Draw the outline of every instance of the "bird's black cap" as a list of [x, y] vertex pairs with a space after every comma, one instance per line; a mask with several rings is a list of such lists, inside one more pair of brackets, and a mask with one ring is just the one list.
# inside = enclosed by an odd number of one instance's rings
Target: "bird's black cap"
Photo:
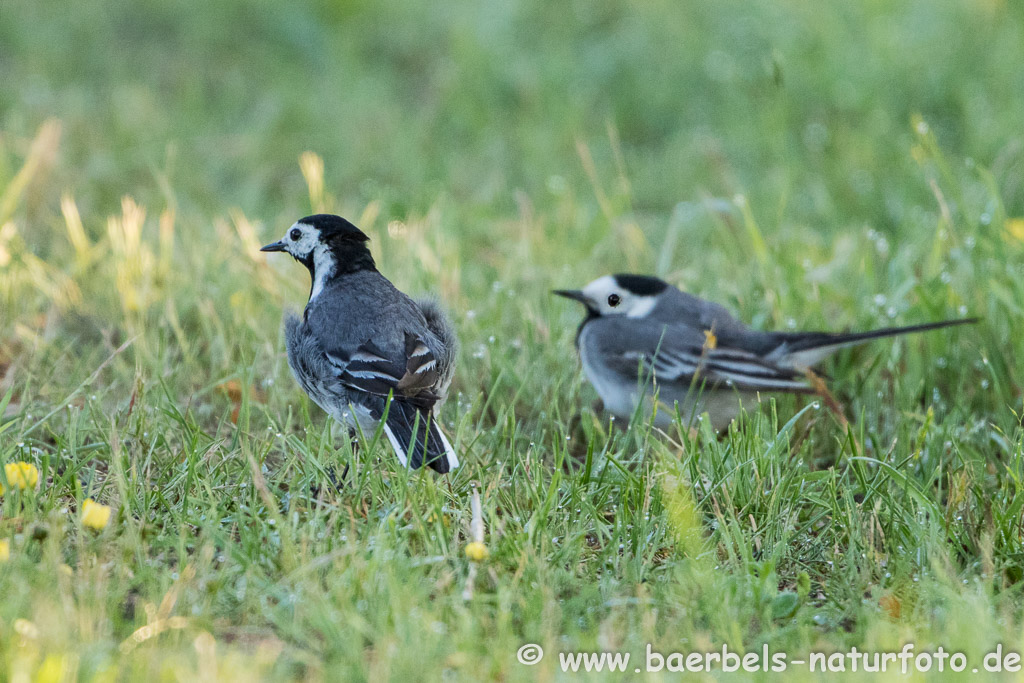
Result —
[[325, 242], [333, 238], [362, 242], [368, 241], [369, 237], [349, 221], [339, 216], [331, 214], [316, 214], [302, 218], [297, 222], [317, 228]]
[[614, 274], [614, 278], [619, 286], [628, 291], [636, 295], [643, 296], [650, 296], [657, 295], [664, 291], [669, 285], [664, 281], [658, 278], [651, 276], [628, 274]]

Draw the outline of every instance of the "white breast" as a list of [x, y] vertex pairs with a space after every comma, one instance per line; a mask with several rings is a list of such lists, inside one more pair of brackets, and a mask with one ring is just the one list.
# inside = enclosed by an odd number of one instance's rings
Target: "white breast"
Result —
[[320, 294], [329, 278], [332, 277], [335, 271], [335, 265], [333, 257], [328, 247], [322, 244], [318, 244], [315, 248], [313, 257], [316, 276], [313, 282], [309, 301], [312, 301]]
[[589, 326], [585, 326], [580, 334], [579, 343], [579, 351], [584, 371], [588, 379], [602, 400], [605, 410], [622, 419], [629, 419], [635, 410], [638, 398], [637, 393], [637, 382], [635, 378], [629, 383], [624, 382], [602, 364], [599, 359], [591, 357], [587, 341], [589, 333]]

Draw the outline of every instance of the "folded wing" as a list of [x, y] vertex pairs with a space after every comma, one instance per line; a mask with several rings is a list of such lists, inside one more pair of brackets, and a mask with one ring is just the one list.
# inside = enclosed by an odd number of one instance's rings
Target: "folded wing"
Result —
[[371, 341], [366, 341], [349, 355], [339, 351], [328, 352], [328, 358], [338, 371], [338, 378], [345, 385], [364, 394], [372, 417], [379, 420], [385, 417], [384, 431], [401, 462], [415, 469], [425, 464], [443, 474], [458, 466], [458, 458], [434, 417], [431, 410], [439, 397], [435, 389], [439, 378], [438, 361], [427, 345], [415, 335], [406, 332], [404, 362], [396, 362]]

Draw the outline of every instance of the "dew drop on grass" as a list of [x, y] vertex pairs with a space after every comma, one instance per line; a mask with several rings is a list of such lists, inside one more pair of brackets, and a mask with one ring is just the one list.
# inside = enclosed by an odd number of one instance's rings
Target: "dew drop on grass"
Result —
[[980, 384], [980, 385], [983, 390], [987, 390], [990, 386], [990, 383], [988, 379], [983, 379]]
[[885, 305], [887, 300], [885, 294], [877, 294], [874, 298], [875, 305], [880, 307]]
[[940, 275], [940, 281], [945, 284], [949, 284], [952, 280], [951, 274], [947, 271], [943, 271]]
[[962, 305], [958, 307], [958, 313], [962, 316], [963, 316], [967, 315], [968, 311], [968, 309], [966, 305]]

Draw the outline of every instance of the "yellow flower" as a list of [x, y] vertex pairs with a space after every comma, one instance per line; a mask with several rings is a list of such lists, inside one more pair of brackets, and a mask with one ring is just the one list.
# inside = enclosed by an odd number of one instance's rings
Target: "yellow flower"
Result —
[[481, 562], [487, 559], [489, 555], [489, 551], [485, 544], [479, 541], [475, 541], [467, 544], [465, 548], [465, 553], [468, 559], [475, 562]]
[[713, 350], [717, 348], [717, 337], [714, 333], [712, 329], [703, 330], [705, 337], [704, 350]]
[[97, 530], [103, 529], [109, 522], [111, 515], [111, 507], [97, 503], [91, 499], [87, 499], [83, 502], [81, 523], [85, 526]]
[[1005, 223], [1005, 227], [1009, 235], [1019, 241], [1024, 241], [1024, 218], [1008, 218]]
[[63, 655], [53, 654], [48, 654], [36, 672], [35, 679], [36, 683], [58, 683], [67, 679], [67, 661]]
[[0, 539], [0, 562], [5, 562], [9, 560], [10, 556], [10, 541], [7, 539]]
[[[10, 486], [20, 489], [33, 488], [37, 485], [39, 478], [39, 472], [35, 465], [24, 462], [18, 462], [14, 463], [9, 463], [4, 466], [7, 481]], [[0, 495], [5, 491], [2, 483], [0, 483]]]

